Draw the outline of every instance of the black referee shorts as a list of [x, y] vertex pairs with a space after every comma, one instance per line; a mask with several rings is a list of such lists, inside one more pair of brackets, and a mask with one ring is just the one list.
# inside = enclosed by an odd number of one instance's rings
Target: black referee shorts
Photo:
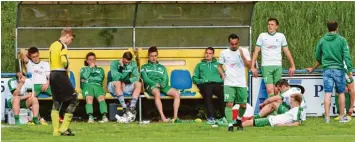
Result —
[[75, 90], [71, 83], [71, 82], [68, 75], [66, 71], [51, 71], [50, 76], [50, 85], [52, 93], [53, 99], [53, 101], [59, 101], [59, 102], [72, 100], [77, 98], [77, 95], [75, 94]]

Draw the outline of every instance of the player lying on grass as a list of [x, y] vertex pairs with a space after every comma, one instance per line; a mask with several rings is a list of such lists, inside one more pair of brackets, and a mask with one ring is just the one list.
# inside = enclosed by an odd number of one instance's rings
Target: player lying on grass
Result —
[[20, 124], [20, 120], [19, 116], [20, 112], [20, 108], [31, 108], [33, 114], [33, 118], [32, 120], [34, 124], [38, 125], [41, 123], [38, 121], [39, 105], [38, 100], [33, 94], [33, 85], [31, 80], [26, 78], [24, 74], [21, 72], [16, 72], [16, 77], [9, 80], [8, 83], [9, 88], [12, 94], [7, 97], [8, 105], [9, 109], [11, 107], [14, 114], [15, 122], [16, 126]]
[[246, 121], [242, 123], [243, 127], [252, 126], [256, 127], [271, 126], [298, 126], [301, 124], [303, 116], [304, 115], [302, 107], [300, 106], [303, 101], [302, 96], [303, 95], [299, 93], [295, 93], [290, 95], [290, 110], [289, 110], [283, 114], [276, 115], [274, 116], [270, 116], [267, 118], [260, 118], [249, 120]]
[[[132, 61], [133, 56], [131, 52], [128, 51], [123, 54], [123, 57], [119, 60], [115, 60], [111, 62], [110, 67], [111, 74], [112, 78], [112, 80], [108, 80], [108, 86], [107, 84], [108, 90], [109, 92], [116, 95], [119, 102], [123, 108], [125, 113], [125, 115], [134, 116], [136, 115], [136, 105], [139, 95], [141, 91], [141, 84], [139, 81], [139, 73], [137, 67], [136, 61]], [[125, 102], [124, 97], [124, 93], [127, 94], [132, 94], [132, 99], [128, 108]], [[133, 122], [135, 118], [136, 117], [134, 117]]]
[[[178, 113], [180, 102], [180, 93], [175, 89], [169, 86], [168, 83], [169, 82], [168, 75], [166, 68], [158, 62], [158, 51], [156, 46], [153, 46], [148, 49], [148, 53], [149, 59], [148, 63], [142, 66], [142, 70], [141, 72], [144, 84], [145, 84], [145, 90], [149, 93], [154, 95], [155, 100], [155, 104], [160, 114], [161, 118], [163, 122], [181, 122], [178, 118]], [[163, 112], [162, 102], [160, 97], [161, 93], [163, 93], [174, 98], [173, 109], [174, 109], [174, 113], [173, 120], [170, 120], [166, 118]]]
[[93, 52], [89, 52], [86, 56], [86, 60], [84, 61], [85, 67], [81, 68], [80, 75], [81, 86], [83, 95], [86, 100], [86, 104], [85, 107], [86, 111], [89, 116], [88, 123], [92, 123], [94, 122], [93, 111], [93, 101], [94, 97], [96, 98], [99, 103], [100, 111], [102, 115], [102, 120], [98, 122], [100, 123], [104, 123], [109, 121], [106, 115], [107, 113], [107, 105], [105, 101], [105, 94], [102, 83], [104, 79], [105, 76], [103, 68], [99, 67], [96, 66], [96, 56]]
[[[297, 88], [291, 88], [289, 85], [287, 80], [283, 79], [280, 79], [275, 85], [278, 91], [280, 91], [280, 95], [278, 95], [271, 97], [266, 100], [261, 104], [260, 103], [260, 108], [262, 108], [258, 114], [254, 116], [255, 119], [265, 117], [272, 113], [272, 112], [277, 111], [277, 114], [283, 114], [290, 110], [291, 106], [291, 95], [296, 93], [301, 94], [301, 91]], [[306, 109], [306, 104], [303, 98], [301, 104], [302, 109]], [[306, 119], [305, 116], [307, 115], [303, 115], [305, 117], [301, 120], [305, 120]], [[306, 112], [304, 111], [303, 111], [304, 113]]]

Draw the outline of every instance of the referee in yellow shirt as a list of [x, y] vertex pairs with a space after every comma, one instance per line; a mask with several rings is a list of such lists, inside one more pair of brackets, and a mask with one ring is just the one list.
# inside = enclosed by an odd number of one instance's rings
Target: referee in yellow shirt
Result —
[[[50, 56], [49, 58], [51, 71], [50, 74], [50, 85], [52, 90], [53, 100], [53, 104], [51, 114], [52, 123], [53, 127], [53, 135], [56, 136], [74, 136], [74, 135], [69, 128], [70, 123], [73, 116], [75, 109], [78, 104], [77, 95], [73, 86], [72, 85], [68, 75], [68, 71], [69, 61], [67, 54], [67, 46], [70, 45], [74, 37], [73, 31], [69, 28], [65, 28], [61, 31], [61, 35], [58, 41], [53, 42], [50, 47], [49, 52]], [[59, 109], [67, 109], [64, 115], [64, 119], [62, 124], [60, 127], [59, 120]], [[61, 103], [64, 106], [68, 106], [65, 108], [61, 107]]]

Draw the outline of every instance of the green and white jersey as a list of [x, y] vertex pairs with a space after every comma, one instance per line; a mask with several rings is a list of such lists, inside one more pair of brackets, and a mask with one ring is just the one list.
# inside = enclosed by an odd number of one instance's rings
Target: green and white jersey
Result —
[[242, 50], [244, 55], [249, 62], [250, 60], [250, 54], [248, 50], [247, 49], [239, 48], [239, 49], [235, 51], [229, 50], [231, 49], [226, 49], [220, 52], [219, 63], [224, 65], [226, 70], [225, 72], [225, 76], [224, 85], [228, 86], [237, 87], [247, 87], [246, 79], [245, 77], [246, 71], [245, 63], [244, 63], [239, 50]]
[[32, 75], [32, 79], [34, 84], [46, 84], [49, 77], [50, 72], [50, 68], [49, 63], [44, 61], [40, 61], [39, 63], [33, 63], [30, 59], [26, 65], [27, 71], [28, 73], [29, 71]]
[[[27, 92], [31, 92], [33, 89], [33, 84], [31, 80], [32, 79], [26, 79], [24, 84], [22, 86], [19, 94], [20, 96], [24, 96]], [[18, 85], [18, 80], [17, 82], [16, 78], [13, 78], [8, 81], [8, 86], [11, 93], [12, 94], [9, 94], [6, 98], [8, 99], [13, 98], [12, 92], [13, 93], [15, 91]]]
[[[291, 95], [293, 94], [297, 94], [295, 93], [303, 94], [300, 92], [302, 91], [298, 88], [292, 87], [294, 88], [291, 88], [288, 90], [284, 92], [280, 93], [280, 95], [284, 103], [288, 105], [289, 109], [291, 106], [290, 107], [291, 100]], [[300, 107], [304, 110], [307, 108], [304, 97], [303, 96], [302, 94], [302, 103], [301, 101]], [[303, 111], [304, 114], [302, 120], [306, 120], [306, 112], [307, 111]]]
[[281, 66], [282, 64], [282, 47], [287, 47], [287, 42], [285, 37], [283, 33], [276, 32], [276, 33], [272, 35], [266, 32], [260, 34], [255, 45], [261, 48], [262, 58], [262, 66]]
[[283, 114], [271, 116], [268, 117], [269, 121], [272, 127], [273, 126], [277, 124], [289, 124], [295, 122], [301, 121], [303, 116], [301, 116], [305, 113], [302, 113], [303, 109], [299, 107], [295, 107], [291, 109], [287, 112]]

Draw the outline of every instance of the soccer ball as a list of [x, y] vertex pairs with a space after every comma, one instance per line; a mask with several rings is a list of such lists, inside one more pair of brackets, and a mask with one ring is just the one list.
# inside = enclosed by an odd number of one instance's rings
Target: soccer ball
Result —
[[116, 118], [118, 123], [129, 123], [129, 122], [125, 116], [126, 115], [120, 116], [117, 114], [116, 113], [115, 118]]
[[129, 111], [128, 113], [127, 111], [126, 118], [129, 123], [131, 122], [134, 122], [136, 118], [136, 115]]

